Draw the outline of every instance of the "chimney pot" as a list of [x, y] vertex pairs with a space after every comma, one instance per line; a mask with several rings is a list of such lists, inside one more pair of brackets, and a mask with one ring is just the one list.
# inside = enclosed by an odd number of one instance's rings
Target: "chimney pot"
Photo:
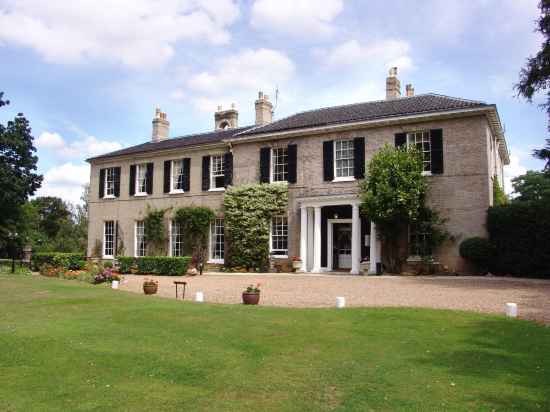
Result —
[[152, 142], [158, 142], [169, 138], [169, 122], [167, 119], [166, 113], [162, 112], [160, 108], [157, 107], [155, 111], [155, 116], [152, 122]]
[[397, 76], [397, 67], [393, 67], [389, 70], [389, 74], [386, 80], [386, 100], [394, 99], [401, 96], [400, 82]]
[[255, 105], [256, 119], [255, 124], [258, 126], [270, 123], [272, 122], [273, 110], [273, 105], [269, 100], [269, 96], [264, 94], [261, 90], [258, 94], [258, 100], [255, 101]]
[[407, 84], [406, 87], [406, 95], [407, 97], [411, 97], [414, 96], [414, 86], [413, 88], [412, 84]]

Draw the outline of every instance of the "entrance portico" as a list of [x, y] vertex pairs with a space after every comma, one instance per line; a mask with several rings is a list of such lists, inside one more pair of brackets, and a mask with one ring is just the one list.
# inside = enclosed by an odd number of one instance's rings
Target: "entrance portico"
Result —
[[[297, 199], [300, 207], [300, 256], [302, 260], [302, 272], [323, 272], [346, 268], [349, 264], [350, 274], [360, 274], [360, 264], [362, 256], [369, 257], [369, 273], [376, 273], [377, 265], [380, 261], [380, 245], [376, 235], [376, 228], [373, 223], [361, 218], [359, 211], [360, 201], [356, 195], [332, 195], [325, 196], [301, 198]], [[351, 225], [351, 236], [348, 234]], [[348, 252], [351, 245], [351, 253]]]

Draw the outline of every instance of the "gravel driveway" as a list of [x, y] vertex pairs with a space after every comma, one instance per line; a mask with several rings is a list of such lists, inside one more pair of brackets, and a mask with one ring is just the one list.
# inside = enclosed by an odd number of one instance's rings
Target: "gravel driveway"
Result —
[[[261, 283], [261, 304], [265, 305], [295, 307], [330, 307], [335, 305], [335, 297], [340, 296], [345, 297], [347, 306], [402, 306], [452, 309], [503, 314], [505, 302], [517, 302], [520, 317], [550, 324], [550, 280], [544, 280], [491, 277], [413, 277], [385, 276], [371, 277], [338, 275], [254, 274], [211, 274], [192, 277], [155, 277], [159, 282], [159, 296], [170, 298], [175, 298], [174, 280], [179, 280], [188, 282], [185, 300], [193, 300], [197, 291], [203, 291], [206, 302], [235, 304], [241, 302], [241, 293], [247, 285]], [[143, 276], [127, 275], [120, 288], [131, 292], [143, 293], [141, 287]]]

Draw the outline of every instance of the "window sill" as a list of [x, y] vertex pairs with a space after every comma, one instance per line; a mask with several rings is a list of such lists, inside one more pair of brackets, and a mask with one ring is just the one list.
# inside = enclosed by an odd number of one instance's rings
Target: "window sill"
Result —
[[[408, 263], [422, 263], [423, 261], [422, 257], [417, 255], [411, 255], [413, 256], [409, 256], [406, 261]], [[430, 262], [433, 264], [439, 264], [439, 261], [437, 260], [432, 261], [434, 262]]]
[[211, 188], [207, 191], [212, 192], [216, 192], [225, 191], [225, 187], [220, 187], [222, 188]]
[[102, 259], [114, 259], [114, 256], [112, 255], [104, 255], [103, 254]]
[[134, 197], [145, 197], [149, 194], [145, 193], [136, 193], [135, 192]]
[[356, 177], [350, 176], [346, 177], [338, 177], [333, 179], [332, 182], [348, 182], [357, 180], [354, 178]]
[[116, 199], [116, 196], [112, 195], [106, 195], [102, 198], [105, 199]]
[[430, 171], [423, 171], [421, 174], [424, 176], [431, 176], [432, 174], [432, 172]]
[[272, 258], [275, 259], [288, 259], [288, 255], [272, 255]]
[[288, 180], [280, 180], [278, 181], [272, 180], [271, 179], [269, 183], [276, 184], [288, 184]]
[[210, 259], [206, 262], [209, 264], [224, 264], [224, 259]]
[[173, 190], [168, 193], [170, 195], [181, 194], [186, 193], [182, 190]]

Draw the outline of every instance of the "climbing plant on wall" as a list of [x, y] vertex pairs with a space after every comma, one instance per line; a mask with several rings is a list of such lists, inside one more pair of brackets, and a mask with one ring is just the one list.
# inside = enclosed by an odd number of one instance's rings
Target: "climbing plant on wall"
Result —
[[241, 267], [257, 269], [265, 271], [269, 264], [269, 242], [271, 218], [276, 215], [286, 215], [288, 202], [288, 188], [285, 183], [279, 184], [258, 184], [230, 187], [226, 192], [224, 199], [225, 224], [230, 244], [230, 249], [226, 255], [226, 265], [230, 267]]
[[164, 216], [167, 209], [154, 209], [147, 206], [147, 213], [144, 219], [144, 232], [148, 248], [148, 254], [155, 255], [160, 255], [164, 254], [166, 235], [164, 220]]

